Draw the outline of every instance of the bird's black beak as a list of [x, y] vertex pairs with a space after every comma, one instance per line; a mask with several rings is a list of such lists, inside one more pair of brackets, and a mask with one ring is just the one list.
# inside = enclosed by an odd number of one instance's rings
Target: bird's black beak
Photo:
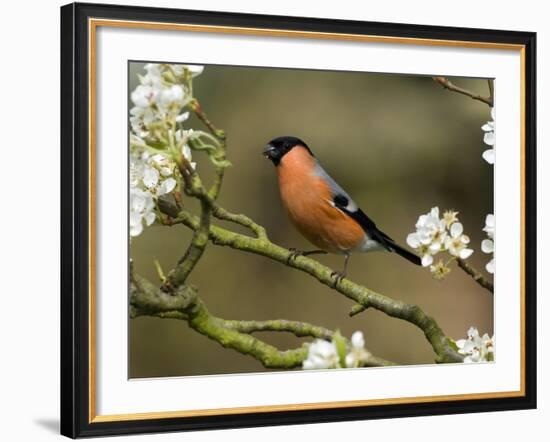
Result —
[[276, 148], [270, 144], [267, 144], [264, 149], [263, 152], [263, 154], [267, 159], [272, 160], [274, 159], [276, 151]]

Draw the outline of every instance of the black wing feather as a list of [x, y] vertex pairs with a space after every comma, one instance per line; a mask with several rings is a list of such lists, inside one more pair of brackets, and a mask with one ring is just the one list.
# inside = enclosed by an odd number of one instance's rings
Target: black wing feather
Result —
[[383, 232], [379, 230], [373, 220], [368, 217], [358, 206], [354, 211], [348, 210], [349, 198], [345, 195], [339, 194], [334, 196], [333, 200], [335, 207], [343, 212], [359, 223], [359, 224], [370, 238], [378, 242], [387, 250], [391, 252], [395, 252], [406, 259], [415, 264], [420, 265], [422, 260], [416, 255], [398, 245], [393, 239]]

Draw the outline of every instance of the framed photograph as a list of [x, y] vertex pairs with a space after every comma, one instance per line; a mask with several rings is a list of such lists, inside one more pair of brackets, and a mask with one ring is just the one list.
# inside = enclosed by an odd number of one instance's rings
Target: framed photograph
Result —
[[61, 351], [61, 433], [73, 437], [288, 424], [536, 408], [536, 249], [535, 33], [88, 4], [72, 4], [61, 7]]

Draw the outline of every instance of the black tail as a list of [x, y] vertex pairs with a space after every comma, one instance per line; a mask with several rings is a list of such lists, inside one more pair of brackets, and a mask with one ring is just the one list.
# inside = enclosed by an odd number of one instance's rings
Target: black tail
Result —
[[419, 265], [421, 265], [421, 258], [415, 254], [409, 251], [395, 243], [391, 243], [390, 249], [396, 253], [414, 264]]
[[[352, 218], [359, 223], [369, 238], [373, 239], [381, 244], [386, 249], [396, 253], [411, 262], [417, 265], [421, 265], [421, 258], [395, 243], [393, 239], [377, 228], [374, 222], [359, 208], [353, 212], [348, 211], [345, 207], [338, 206], [336, 198], [335, 201], [337, 207]], [[347, 198], [346, 200], [346, 206], [348, 203]]]

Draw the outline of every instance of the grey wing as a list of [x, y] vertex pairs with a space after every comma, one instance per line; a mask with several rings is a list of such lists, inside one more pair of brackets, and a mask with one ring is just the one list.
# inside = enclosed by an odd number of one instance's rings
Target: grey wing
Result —
[[329, 185], [331, 187], [333, 199], [332, 204], [346, 214], [359, 223], [367, 235], [371, 238], [379, 242], [382, 246], [388, 250], [393, 250], [394, 240], [377, 228], [375, 223], [362, 211], [351, 197], [317, 162], [316, 173], [324, 179]]
[[[348, 212], [356, 212], [359, 208], [352, 198], [350, 196], [317, 162], [316, 169], [316, 174], [324, 179], [329, 185], [332, 191], [334, 205], [340, 209], [344, 209]], [[340, 205], [336, 204], [335, 199], [340, 199]], [[343, 208], [339, 206], [344, 203], [344, 197], [346, 201]]]

